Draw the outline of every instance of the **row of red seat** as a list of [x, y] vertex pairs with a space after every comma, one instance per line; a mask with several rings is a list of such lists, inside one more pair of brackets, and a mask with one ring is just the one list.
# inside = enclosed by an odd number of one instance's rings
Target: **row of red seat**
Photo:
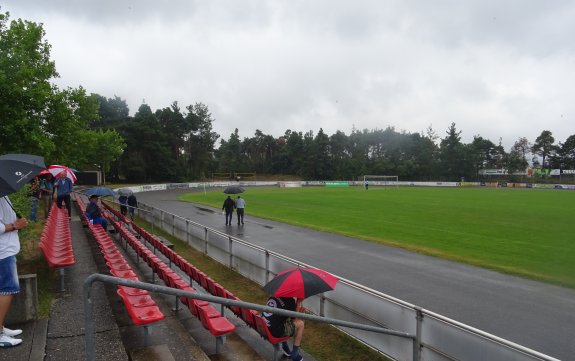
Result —
[[58, 208], [54, 202], [47, 219], [40, 239], [39, 246], [49, 266], [57, 268], [75, 265], [75, 260], [70, 229], [70, 223], [67, 210]]
[[[146, 290], [122, 286], [117, 286], [117, 293], [123, 301], [129, 315], [135, 325], [147, 325], [164, 319], [164, 315]], [[87, 221], [87, 226], [97, 243], [103, 255], [110, 274], [116, 277], [127, 279], [135, 281], [139, 281], [139, 279], [123, 255], [109, 235], [107, 231], [99, 225], [91, 224]], [[76, 197], [77, 203], [82, 215], [85, 217], [85, 205], [80, 197]]]
[[[194, 281], [212, 295], [239, 301], [241, 300], [210, 277], [189, 262], [144, 229], [132, 222], [131, 226], [139, 235], [155, 249], [162, 253], [169, 261], [171, 267], [172, 263], [179, 267], [184, 273], [190, 277], [189, 281], [191, 286]], [[260, 335], [274, 346], [275, 353], [274, 360], [279, 352], [279, 343], [290, 338], [288, 337], [275, 338], [270, 332], [264, 320], [257, 311], [236, 306], [232, 306], [228, 308], [249, 326], [257, 331]]]
[[[155, 274], [169, 287], [192, 292], [197, 292], [190, 283], [184, 280], [149, 249], [137, 239], [135, 235], [122, 224], [115, 220], [110, 218], [109, 220], [119, 234], [136, 253], [138, 257], [148, 264]], [[181, 301], [190, 309], [191, 313], [199, 319], [204, 327], [217, 339], [217, 346], [222, 342], [222, 337], [236, 330], [236, 327], [232, 323], [210, 304], [206, 301], [198, 300], [187, 298], [182, 298]]]

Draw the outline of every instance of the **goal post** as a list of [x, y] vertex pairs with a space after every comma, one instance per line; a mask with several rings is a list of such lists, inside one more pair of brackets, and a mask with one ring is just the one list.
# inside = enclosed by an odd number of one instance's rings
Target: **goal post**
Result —
[[363, 177], [363, 181], [364, 185], [375, 186], [395, 186], [397, 187], [399, 185], [398, 176], [380, 175], [364, 175]]

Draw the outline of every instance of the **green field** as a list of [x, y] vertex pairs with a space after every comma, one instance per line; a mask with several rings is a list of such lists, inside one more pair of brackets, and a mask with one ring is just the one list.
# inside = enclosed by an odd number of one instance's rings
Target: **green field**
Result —
[[[308, 187], [304, 188], [250, 188], [242, 195], [246, 200], [246, 217], [255, 216], [400, 247], [427, 254], [468, 263], [504, 272], [575, 288], [575, 191], [474, 188], [432, 188], [406, 187], [374, 188], [366, 191], [359, 187], [339, 188]], [[193, 193], [182, 196], [181, 200], [221, 207], [225, 196], [220, 190], [206, 193]]]

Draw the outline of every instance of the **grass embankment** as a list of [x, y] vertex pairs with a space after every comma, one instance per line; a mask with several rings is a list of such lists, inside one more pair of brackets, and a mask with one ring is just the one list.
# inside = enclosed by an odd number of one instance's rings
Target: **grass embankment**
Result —
[[[503, 272], [575, 288], [575, 262], [575, 244], [572, 240], [575, 229], [574, 216], [575, 191], [473, 188], [373, 187], [367, 191], [357, 187], [341, 188], [307, 187], [303, 188], [250, 188], [243, 196], [247, 202], [246, 210], [247, 214], [301, 226], [400, 247], [417, 252], [467, 263]], [[192, 193], [181, 196], [181, 200], [221, 207], [224, 197], [220, 190], [206, 193]]]
[[38, 319], [44, 319], [49, 317], [51, 307], [55, 297], [55, 293], [54, 288], [56, 283], [57, 275], [55, 269], [50, 268], [45, 261], [41, 252], [38, 246], [45, 222], [44, 222], [41, 210], [38, 215], [39, 219], [37, 222], [30, 222], [28, 227], [25, 230], [19, 231], [19, 235], [21, 246], [20, 252], [17, 256], [18, 273], [21, 275], [26, 274], [36, 274], [37, 278], [38, 304]]
[[[385, 361], [387, 358], [346, 335], [329, 325], [316, 322], [306, 321], [304, 339], [302, 346], [305, 350], [319, 360], [342, 361], [346, 360], [363, 361]], [[180, 240], [155, 227], [153, 233], [169, 239], [174, 245], [174, 250], [180, 255], [205, 272], [217, 282], [232, 292], [243, 301], [261, 304], [265, 304], [269, 296], [262, 290], [260, 285], [244, 277], [201, 253]], [[141, 226], [152, 232], [152, 227], [145, 221], [137, 218], [136, 222]]]

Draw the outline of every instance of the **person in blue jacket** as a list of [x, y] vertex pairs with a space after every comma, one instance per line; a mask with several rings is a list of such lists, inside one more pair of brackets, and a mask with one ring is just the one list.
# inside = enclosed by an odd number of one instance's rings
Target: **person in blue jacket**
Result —
[[58, 174], [58, 178], [54, 185], [57, 190], [57, 196], [56, 203], [58, 208], [62, 208], [62, 203], [64, 203], [68, 211], [69, 218], [71, 218], [71, 200], [70, 196], [73, 189], [73, 184], [71, 180], [66, 176], [66, 172], [64, 171]]
[[89, 204], [87, 205], [85, 213], [89, 220], [94, 224], [100, 224], [104, 230], [107, 230], [107, 220], [104, 218], [98, 205], [98, 196], [93, 195], [89, 197]]

